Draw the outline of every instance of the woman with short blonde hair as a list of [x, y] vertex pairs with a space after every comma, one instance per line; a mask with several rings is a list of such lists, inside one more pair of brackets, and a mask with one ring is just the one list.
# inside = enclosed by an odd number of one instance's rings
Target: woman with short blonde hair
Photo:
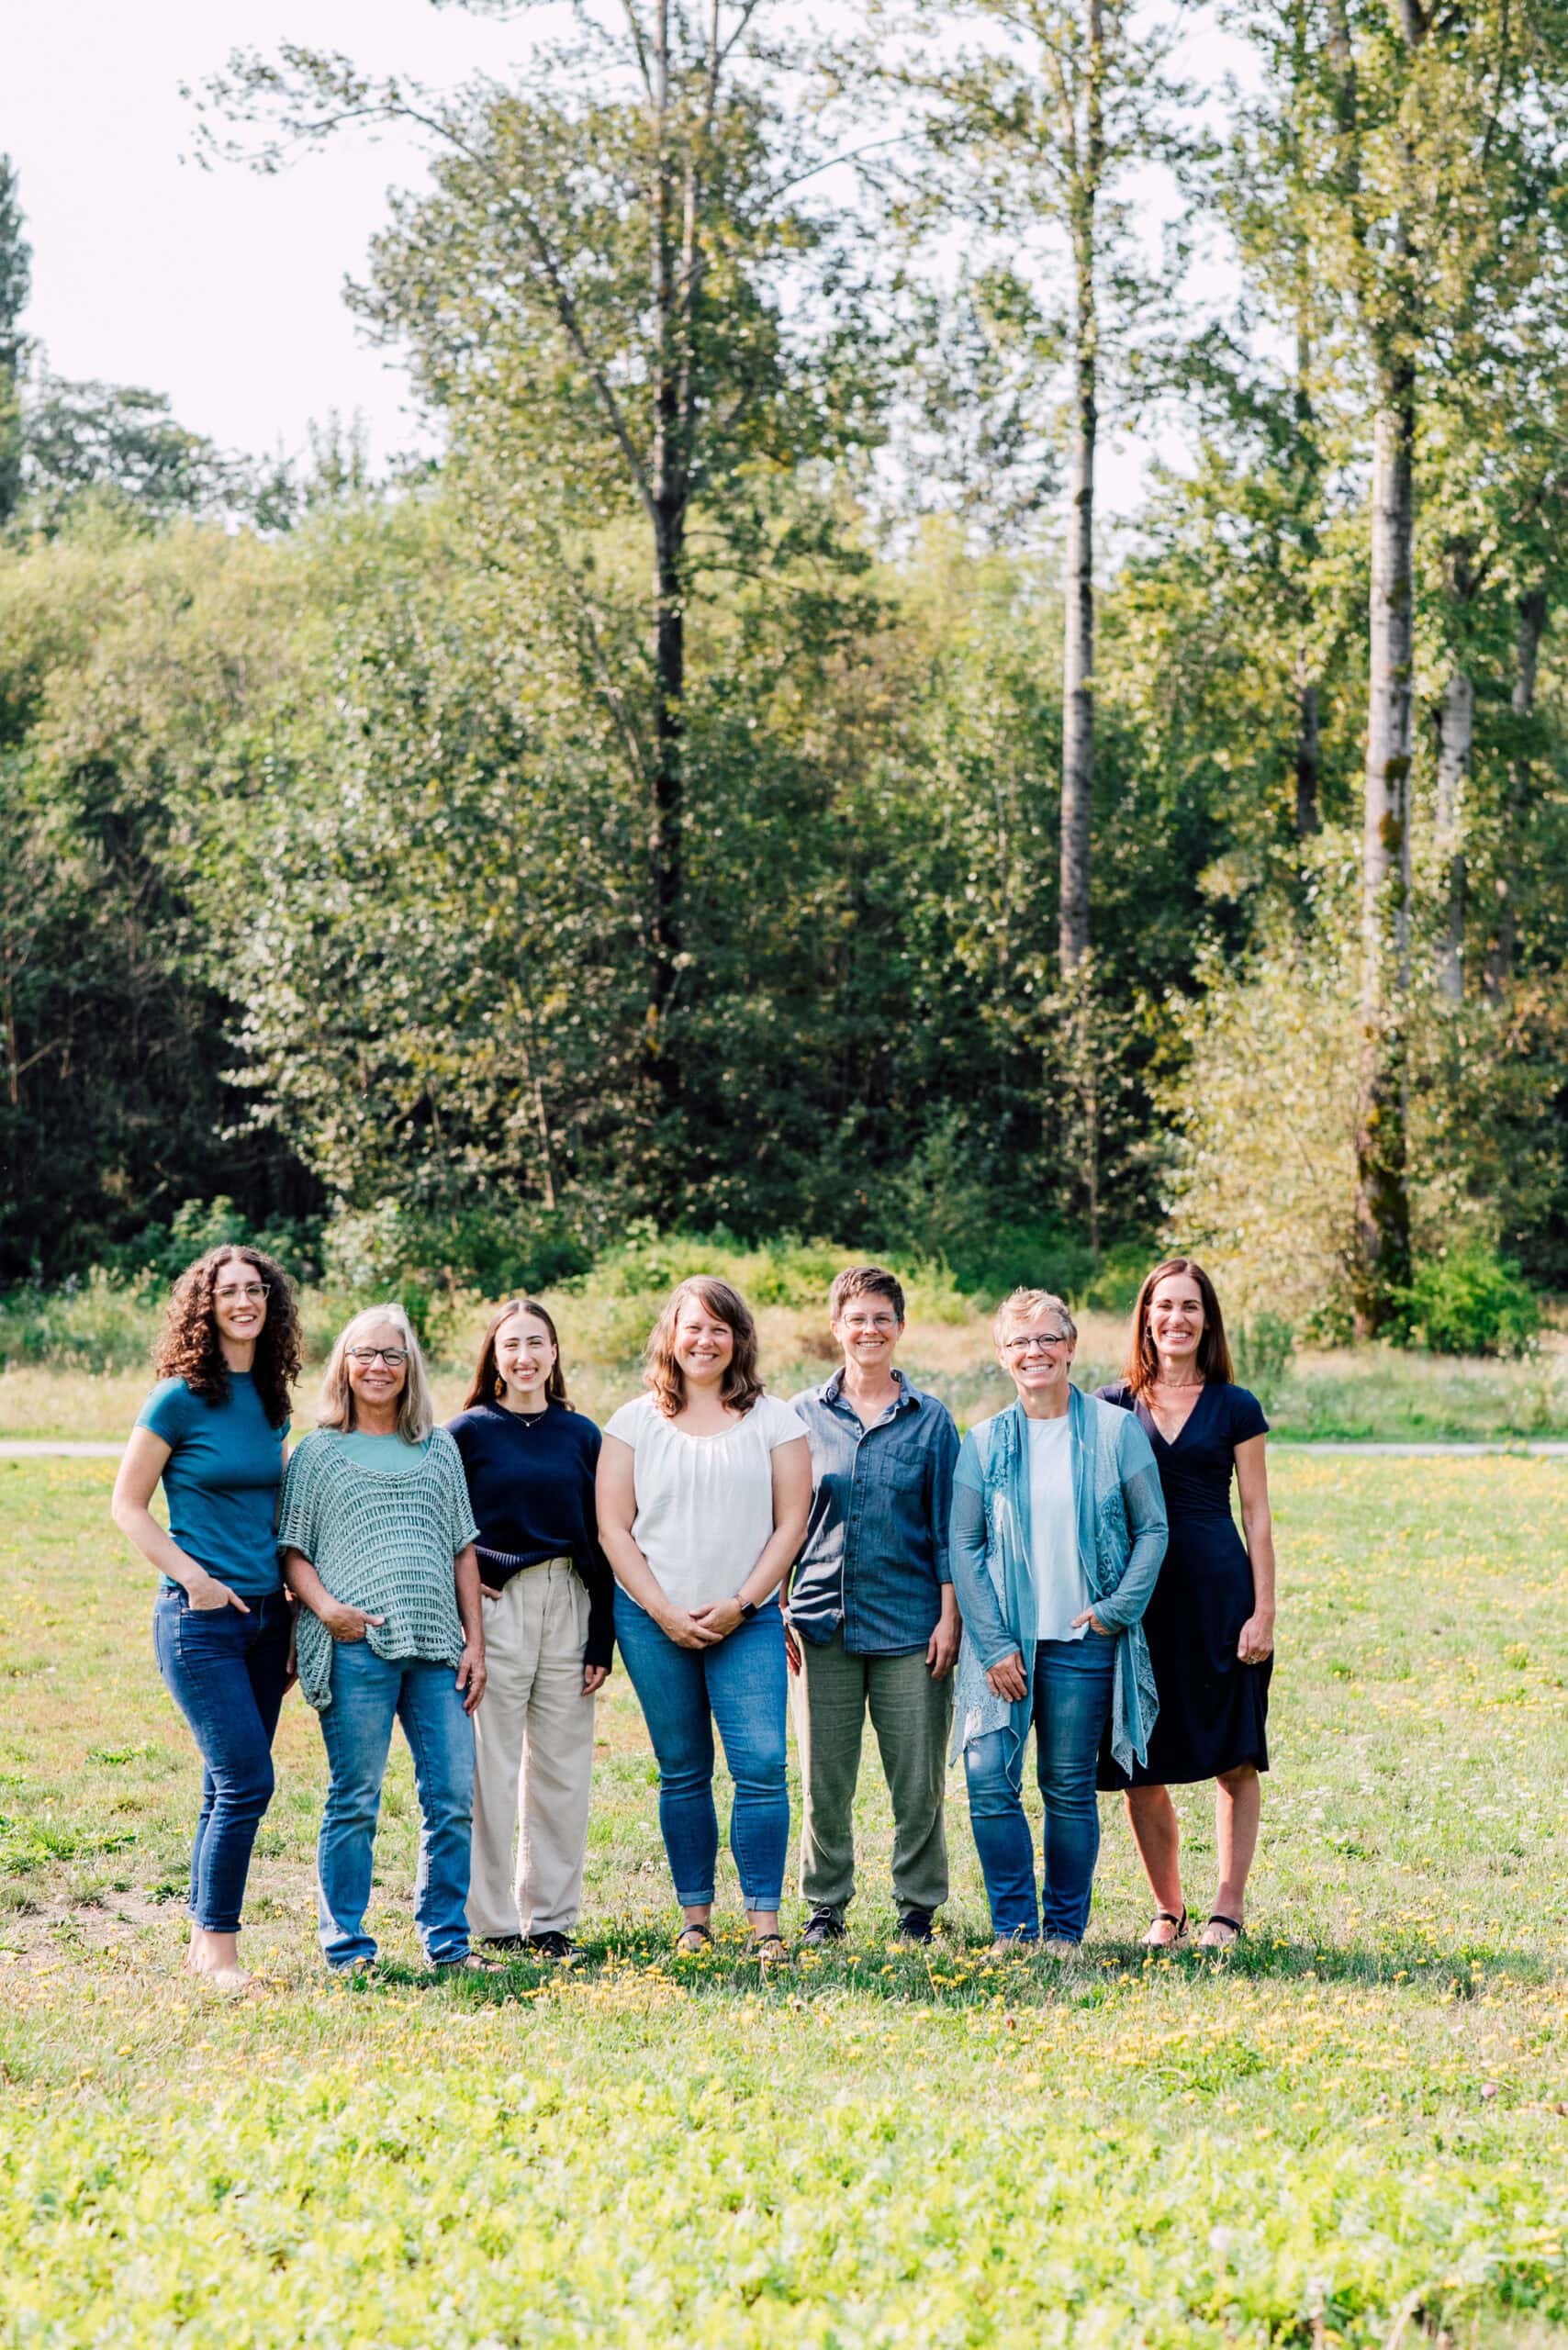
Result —
[[[965, 1436], [955, 1474], [951, 1565], [964, 1627], [955, 1695], [955, 1747], [964, 1753], [971, 1819], [999, 1952], [1040, 1942], [1049, 1956], [1068, 1957], [1085, 1935], [1099, 1845], [1096, 1770], [1103, 1735], [1126, 1765], [1144, 1755], [1157, 1705], [1140, 1623], [1165, 1550], [1166, 1528], [1158, 1476], [1144, 1430], [1113, 1406], [1085, 1397], [1070, 1378], [1078, 1331], [1066, 1303], [1047, 1289], [1020, 1287], [1002, 1305], [993, 1326], [999, 1360], [1014, 1379], [1018, 1401]], [[1044, 1885], [1036, 1896], [1033, 1841], [1021, 1794], [1025, 1744], [1033, 1728], [1044, 1810]]]

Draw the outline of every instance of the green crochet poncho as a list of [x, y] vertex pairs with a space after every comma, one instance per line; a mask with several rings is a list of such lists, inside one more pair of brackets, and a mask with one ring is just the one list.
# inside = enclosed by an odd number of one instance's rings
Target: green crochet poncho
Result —
[[[334, 1431], [317, 1430], [303, 1440], [286, 1467], [277, 1539], [280, 1550], [297, 1550], [309, 1561], [334, 1599], [386, 1619], [365, 1635], [373, 1652], [387, 1662], [413, 1659], [457, 1665], [463, 1651], [463, 1633], [456, 1605], [454, 1559], [476, 1535], [460, 1455], [453, 1438], [438, 1427], [418, 1469], [390, 1474], [354, 1463]], [[299, 1682], [306, 1698], [319, 1712], [330, 1706], [334, 1639], [318, 1617], [302, 1607], [297, 1619]]]

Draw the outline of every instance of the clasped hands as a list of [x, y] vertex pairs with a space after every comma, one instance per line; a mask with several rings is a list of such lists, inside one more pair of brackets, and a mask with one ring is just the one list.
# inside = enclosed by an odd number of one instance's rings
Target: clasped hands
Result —
[[744, 1621], [742, 1602], [734, 1595], [690, 1611], [673, 1606], [662, 1612], [657, 1619], [666, 1634], [679, 1646], [699, 1651], [718, 1645]]

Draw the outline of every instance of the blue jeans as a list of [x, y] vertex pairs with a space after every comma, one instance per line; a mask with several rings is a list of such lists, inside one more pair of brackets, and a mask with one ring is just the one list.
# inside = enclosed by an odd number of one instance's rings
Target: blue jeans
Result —
[[376, 1944], [363, 1925], [372, 1889], [373, 1847], [394, 1720], [400, 1720], [413, 1760], [421, 1818], [413, 1917], [427, 1960], [431, 1965], [456, 1963], [467, 1955], [469, 1944], [465, 1908], [468, 1895], [475, 1743], [452, 1665], [414, 1659], [382, 1661], [364, 1639], [337, 1645], [332, 1654], [331, 1703], [319, 1716], [330, 1773], [318, 1849], [318, 1903], [321, 1945], [329, 1964], [340, 1968], [375, 1956]]
[[712, 1902], [719, 1838], [712, 1788], [715, 1721], [734, 1786], [729, 1837], [747, 1910], [775, 1912], [781, 1901], [790, 1823], [786, 1765], [786, 1669], [782, 1617], [772, 1602], [712, 1649], [681, 1648], [618, 1585], [615, 1595], [615, 1632], [628, 1673], [644, 1714], [660, 1772], [659, 1819], [678, 1902], [690, 1908]]
[[170, 1583], [161, 1586], [154, 1606], [154, 1650], [161, 1675], [190, 1727], [204, 1762], [202, 1796], [191, 1859], [188, 1909], [194, 1922], [207, 1932], [239, 1931], [244, 1891], [255, 1836], [274, 1788], [271, 1747], [286, 1684], [291, 1611], [282, 1592], [248, 1600], [245, 1615], [230, 1606], [209, 1610], [193, 1608], [184, 1589]]
[[1044, 1802], [1044, 1884], [1036, 1909], [1032, 1835], [1021, 1798], [1024, 1740], [1009, 1758], [1010, 1739], [1005, 1731], [991, 1732], [970, 1744], [965, 1756], [970, 1817], [996, 1936], [1029, 1941], [1044, 1937], [1081, 1942], [1086, 1930], [1100, 1840], [1096, 1776], [1099, 1749], [1112, 1698], [1116, 1641], [1091, 1632], [1079, 1641], [1041, 1641], [1036, 1649], [1032, 1717], [1036, 1730], [1037, 1777]]

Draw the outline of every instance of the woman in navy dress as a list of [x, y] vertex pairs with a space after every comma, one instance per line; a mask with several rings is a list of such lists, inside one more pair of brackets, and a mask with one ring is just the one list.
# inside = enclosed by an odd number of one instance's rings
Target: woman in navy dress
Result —
[[[1260, 1810], [1260, 1774], [1268, 1768], [1266, 1725], [1274, 1633], [1274, 1557], [1265, 1460], [1267, 1420], [1255, 1396], [1235, 1384], [1217, 1294], [1205, 1272], [1189, 1259], [1171, 1258], [1155, 1268], [1142, 1283], [1134, 1313], [1127, 1377], [1098, 1392], [1104, 1400], [1136, 1413], [1151, 1440], [1170, 1521], [1169, 1548], [1144, 1622], [1160, 1705], [1146, 1762], [1128, 1774], [1103, 1755], [1100, 1785], [1126, 1789], [1130, 1822], [1158, 1908], [1146, 1942], [1166, 1948], [1185, 1939], [1188, 1919], [1181, 1884], [1179, 1827], [1169, 1787], [1214, 1778], [1216, 1784], [1217, 1892], [1199, 1944], [1226, 1948], [1242, 1930], [1247, 1878], [1256, 1849]], [[1239, 1491], [1245, 1541], [1238, 1532], [1229, 1504], [1233, 1468]]]

